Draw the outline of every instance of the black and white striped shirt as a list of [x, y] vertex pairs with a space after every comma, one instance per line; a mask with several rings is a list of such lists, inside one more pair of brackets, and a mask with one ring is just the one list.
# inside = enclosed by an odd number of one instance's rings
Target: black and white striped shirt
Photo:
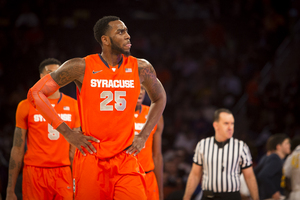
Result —
[[193, 159], [194, 163], [202, 166], [203, 170], [202, 179], [202, 189], [212, 191], [217, 193], [220, 192], [235, 192], [240, 190], [240, 178], [241, 170], [252, 166], [252, 159], [250, 151], [246, 143], [238, 139], [232, 138], [222, 144], [217, 142], [214, 137], [209, 137], [204, 139], [203, 139], [198, 143], [196, 147], [195, 152]]

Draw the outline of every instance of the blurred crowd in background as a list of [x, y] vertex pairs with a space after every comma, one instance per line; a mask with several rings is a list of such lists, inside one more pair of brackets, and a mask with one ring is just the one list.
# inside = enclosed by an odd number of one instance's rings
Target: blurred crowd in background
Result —
[[[299, 48], [293, 48], [297, 41], [296, 27], [299, 19], [300, 2], [295, 0], [145, 0], [93, 1], [67, 0], [0, 0], [0, 150], [0, 191], [3, 195], [6, 189], [9, 157], [12, 145], [15, 122], [15, 113], [18, 103], [26, 97], [28, 89], [39, 79], [38, 65], [43, 60], [50, 57], [57, 58], [62, 62], [74, 57], [83, 57], [89, 54], [100, 53], [102, 49], [93, 36], [93, 26], [98, 19], [106, 15], [118, 15], [128, 28], [131, 39], [133, 56], [147, 59], [154, 67], [158, 77], [164, 86], [168, 97], [166, 108], [164, 112], [165, 126], [163, 133], [164, 179], [164, 191], [166, 199], [175, 199], [171, 196], [183, 191], [191, 165], [195, 146], [200, 139], [215, 134], [212, 126], [213, 112], [218, 108], [224, 107], [232, 110], [236, 119], [236, 129], [234, 137], [242, 139], [249, 145], [255, 165], [265, 151], [265, 142], [270, 135], [277, 133], [286, 133], [291, 139], [300, 134], [300, 90], [299, 86], [300, 70], [299, 61], [295, 55], [290, 62], [282, 61], [280, 69], [276, 68], [279, 58], [287, 52], [291, 54], [299, 53]], [[66, 94], [76, 98], [75, 85], [71, 84], [60, 90]], [[290, 51], [284, 49], [280, 55], [279, 50], [286, 43]], [[145, 98], [145, 104], [150, 104], [149, 98]]]

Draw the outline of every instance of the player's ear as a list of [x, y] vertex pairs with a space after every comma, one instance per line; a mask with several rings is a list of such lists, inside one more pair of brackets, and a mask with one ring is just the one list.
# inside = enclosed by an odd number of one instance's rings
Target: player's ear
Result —
[[110, 40], [108, 36], [104, 35], [102, 35], [101, 38], [102, 44], [105, 45], [110, 45]]

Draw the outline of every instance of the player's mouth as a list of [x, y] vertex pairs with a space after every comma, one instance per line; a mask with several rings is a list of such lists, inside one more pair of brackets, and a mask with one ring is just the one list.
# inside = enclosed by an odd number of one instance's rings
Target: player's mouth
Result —
[[124, 46], [129, 49], [130, 49], [132, 45], [131, 43], [128, 43]]

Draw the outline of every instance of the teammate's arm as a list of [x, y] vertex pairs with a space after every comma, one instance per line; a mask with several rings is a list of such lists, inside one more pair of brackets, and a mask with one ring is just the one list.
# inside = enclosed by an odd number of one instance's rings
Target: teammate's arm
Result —
[[138, 59], [138, 66], [140, 82], [145, 88], [151, 101], [150, 109], [148, 115], [147, 120], [139, 135], [135, 136], [131, 147], [127, 151], [128, 154], [134, 153], [134, 155], [138, 154], [144, 146], [147, 139], [154, 127], [158, 122], [161, 116], [166, 104], [166, 94], [164, 89], [162, 85], [156, 76], [156, 73], [152, 65], [147, 61], [143, 59]]
[[200, 181], [202, 177], [202, 170], [203, 170], [202, 166], [198, 165], [194, 163], [193, 162], [192, 168], [191, 170], [188, 178], [186, 187], [185, 192], [183, 199], [184, 200], [190, 200], [195, 190], [199, 184]]
[[163, 133], [164, 124], [163, 117], [161, 117], [157, 125], [157, 127], [156, 131], [153, 136], [153, 156], [154, 166], [155, 164], [154, 172], [156, 177], [159, 190], [159, 196], [160, 200], [163, 200], [163, 158], [161, 149], [162, 131]]
[[[71, 145], [70, 146], [69, 153], [69, 157], [71, 165], [70, 166], [72, 170], [72, 168], [73, 160], [75, 152], [75, 148], [76, 150], [75, 146]], [[78, 128], [73, 128], [73, 131], [77, 131], [80, 132], [81, 131], [80, 127]]]
[[77, 83], [79, 82], [82, 83], [84, 75], [85, 69], [85, 60], [82, 58], [75, 58], [67, 61], [60, 66], [60, 68], [50, 74], [45, 76], [41, 79], [29, 90], [28, 95], [28, 99], [31, 103], [43, 116], [47, 121], [50, 124], [59, 132], [63, 135], [68, 142], [78, 148], [83, 155], [85, 155], [84, 148], [91, 154], [97, 150], [94, 147], [88, 140], [91, 140], [95, 142], [100, 142], [100, 141], [90, 136], [83, 135], [81, 131], [74, 131], [59, 117], [57, 113], [51, 105], [47, 97], [54, 93], [60, 87], [64, 86], [73, 81]]
[[13, 145], [11, 152], [9, 164], [8, 182], [7, 189], [7, 193], [6, 200], [17, 200], [17, 197], [15, 193], [15, 188], [17, 180], [20, 170], [21, 169], [24, 155], [25, 139], [28, 130], [17, 127], [15, 127]]

